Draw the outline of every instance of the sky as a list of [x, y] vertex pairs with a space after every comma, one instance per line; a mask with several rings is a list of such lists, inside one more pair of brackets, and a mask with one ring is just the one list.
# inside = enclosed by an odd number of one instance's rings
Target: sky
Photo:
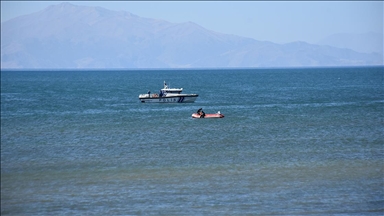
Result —
[[[310, 43], [316, 43], [328, 36], [339, 33], [350, 33], [359, 34], [371, 32], [383, 33], [383, 14], [384, 6], [383, 1], [66, 1], [76, 5], [91, 6], [99, 6], [110, 10], [121, 11], [127, 11], [141, 17], [165, 20], [174, 23], [193, 22], [207, 29], [222, 33], [247, 37], [262, 41], [269, 41], [282, 44], [297, 41], [304, 41]], [[1, 1], [1, 22], [20, 16], [40, 11], [48, 6], [62, 3], [62, 1]]]

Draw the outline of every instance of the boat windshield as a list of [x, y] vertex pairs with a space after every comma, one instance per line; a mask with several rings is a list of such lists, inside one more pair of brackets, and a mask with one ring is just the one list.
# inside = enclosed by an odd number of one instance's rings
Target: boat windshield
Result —
[[182, 91], [180, 90], [167, 90], [164, 92], [171, 93], [179, 93]]

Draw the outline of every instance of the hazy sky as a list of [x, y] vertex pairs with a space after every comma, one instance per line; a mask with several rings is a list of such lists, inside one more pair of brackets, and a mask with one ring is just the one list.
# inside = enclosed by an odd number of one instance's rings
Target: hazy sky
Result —
[[[272, 1], [268, 2], [258, 1], [164, 1], [68, 1], [74, 5], [97, 6], [116, 11], [124, 10], [142, 17], [160, 19], [175, 23], [191, 21], [207, 29], [219, 32], [253, 38], [257, 40], [279, 43], [286, 43], [296, 41], [305, 41], [311, 43], [315, 43], [327, 36], [337, 33], [363, 33], [372, 32], [383, 33], [383, 11], [384, 7], [382, 1], [342, 1], [338, 2], [326, 1], [315, 2], [311, 1]], [[62, 1], [1, 1], [1, 23], [15, 17], [39, 11], [50, 5], [58, 4]]]

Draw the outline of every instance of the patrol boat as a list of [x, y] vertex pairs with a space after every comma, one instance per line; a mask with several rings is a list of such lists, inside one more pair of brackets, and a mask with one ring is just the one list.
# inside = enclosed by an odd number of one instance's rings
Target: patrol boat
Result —
[[165, 81], [164, 82], [164, 87], [160, 90], [159, 94], [152, 94], [149, 92], [146, 94], [140, 94], [139, 96], [139, 100], [143, 103], [192, 103], [197, 99], [198, 95], [199, 94], [185, 94], [181, 93], [183, 90], [183, 88], [169, 88]]

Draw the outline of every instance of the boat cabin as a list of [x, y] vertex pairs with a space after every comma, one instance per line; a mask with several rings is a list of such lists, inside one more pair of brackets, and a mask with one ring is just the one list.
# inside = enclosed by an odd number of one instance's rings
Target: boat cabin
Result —
[[161, 97], [166, 95], [179, 94], [181, 93], [183, 89], [182, 88], [178, 89], [174, 88], [170, 89], [171, 88], [163, 88], [165, 89], [161, 89], [159, 94], [160, 96]]

